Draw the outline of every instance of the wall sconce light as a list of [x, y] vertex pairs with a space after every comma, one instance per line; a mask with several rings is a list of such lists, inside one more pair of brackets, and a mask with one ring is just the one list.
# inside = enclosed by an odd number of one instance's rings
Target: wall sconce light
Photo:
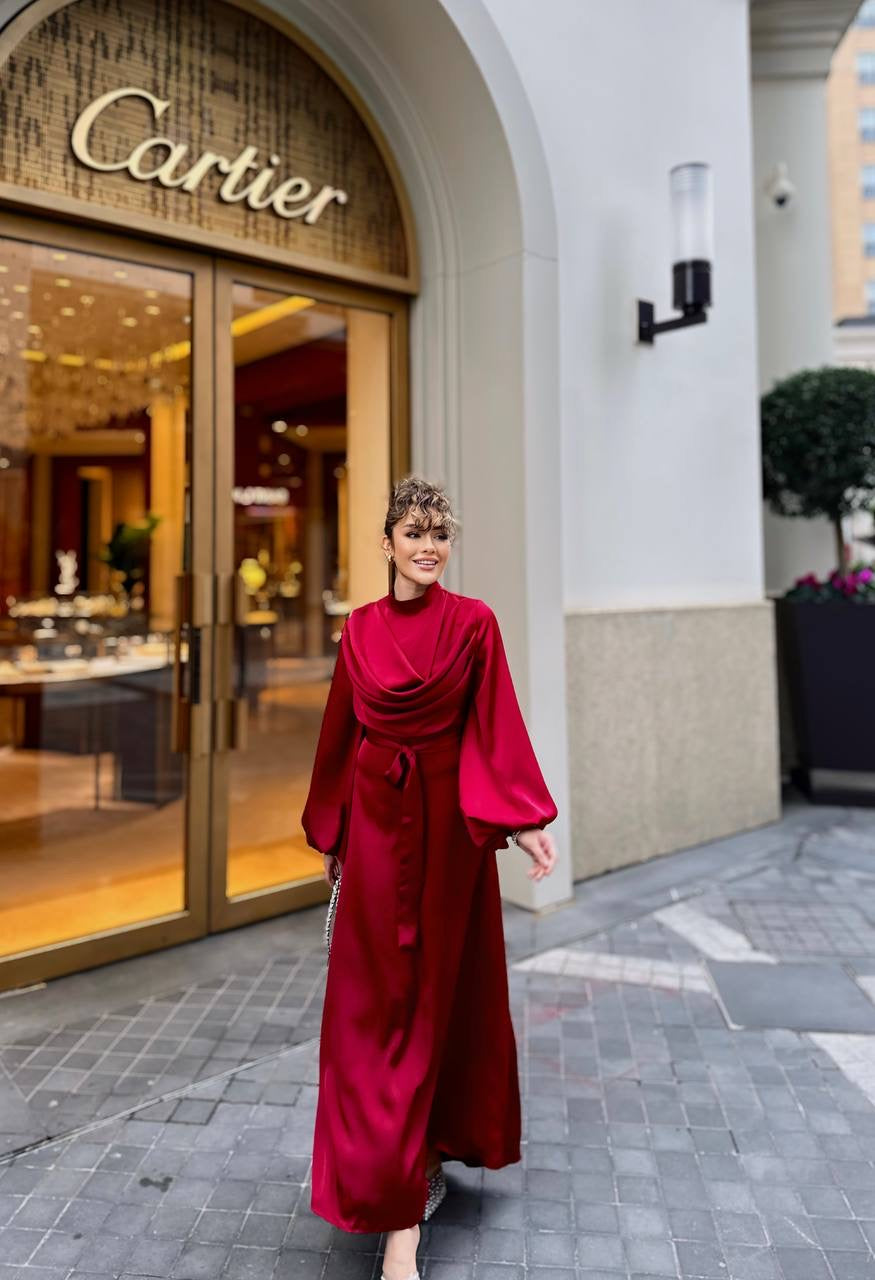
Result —
[[657, 333], [705, 322], [711, 301], [711, 268], [713, 256], [713, 188], [711, 166], [704, 163], [689, 163], [673, 167], [670, 172], [670, 186], [673, 227], [673, 307], [683, 314], [673, 319], [656, 323], [653, 303], [638, 299], [638, 342], [652, 344]]

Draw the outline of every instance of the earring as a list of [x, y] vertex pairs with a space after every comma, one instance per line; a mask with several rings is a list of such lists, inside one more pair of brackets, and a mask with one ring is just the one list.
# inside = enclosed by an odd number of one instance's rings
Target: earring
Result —
[[394, 558], [394, 555], [391, 553], [384, 553], [386, 558], [387, 563], [391, 562]]

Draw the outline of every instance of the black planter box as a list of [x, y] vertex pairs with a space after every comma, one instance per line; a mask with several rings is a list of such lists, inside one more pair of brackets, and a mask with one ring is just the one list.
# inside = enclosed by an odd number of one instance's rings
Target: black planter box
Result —
[[875, 605], [856, 605], [838, 601], [820, 604], [776, 600], [775, 609], [778, 655], [783, 669], [798, 758], [790, 773], [795, 783], [816, 803], [875, 805]]

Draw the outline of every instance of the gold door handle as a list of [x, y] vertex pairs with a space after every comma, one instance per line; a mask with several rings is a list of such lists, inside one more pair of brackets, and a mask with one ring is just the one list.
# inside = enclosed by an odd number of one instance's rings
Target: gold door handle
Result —
[[[180, 574], [175, 577], [175, 593], [174, 645], [171, 716], [171, 748], [174, 753], [188, 752], [191, 738], [191, 703], [186, 690], [185, 667], [189, 656], [188, 647], [191, 610], [191, 578], [189, 574]], [[186, 664], [183, 663], [183, 643], [185, 639], [186, 649]]]
[[218, 574], [216, 579], [217, 657], [216, 688], [221, 691], [216, 703], [215, 730], [215, 749], [221, 751], [244, 750], [248, 740], [248, 700], [246, 695], [245, 646], [245, 616], [248, 609], [248, 600], [243, 582], [237, 572]]
[[174, 656], [172, 690], [171, 729], [171, 747], [173, 751], [201, 754], [208, 750], [208, 714], [202, 698], [202, 662], [205, 631], [213, 618], [208, 576], [204, 574], [182, 573], [175, 578]]

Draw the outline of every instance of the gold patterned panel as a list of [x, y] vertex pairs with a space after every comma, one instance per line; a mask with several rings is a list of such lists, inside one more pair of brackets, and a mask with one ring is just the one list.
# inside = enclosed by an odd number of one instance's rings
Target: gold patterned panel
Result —
[[[315, 57], [277, 28], [246, 10], [220, 0], [76, 0], [42, 15], [9, 54], [0, 70], [0, 184], [75, 201], [75, 207], [115, 211], [119, 227], [148, 227], [207, 244], [213, 236], [224, 251], [233, 242], [325, 271], [409, 284], [412, 276], [404, 212], [384, 154], [355, 105]], [[119, 89], [132, 90], [81, 124], [78, 148], [70, 141], [76, 120], [91, 104]]]

